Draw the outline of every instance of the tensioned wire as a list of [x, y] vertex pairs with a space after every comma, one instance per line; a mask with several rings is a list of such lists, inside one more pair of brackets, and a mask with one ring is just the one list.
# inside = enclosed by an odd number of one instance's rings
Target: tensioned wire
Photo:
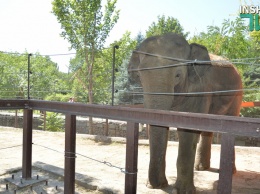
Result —
[[[253, 58], [231, 59], [230, 61], [226, 60], [220, 60], [204, 61], [196, 60], [198, 59], [192, 60], [188, 60], [177, 58], [170, 57], [164, 56], [157, 54], [149, 53], [135, 50], [133, 53], [138, 53], [151, 56], [158, 57], [166, 59], [171, 60], [182, 62], [182, 63], [175, 64], [164, 66], [158, 67], [154, 67], [138, 69], [133, 69], [129, 70], [130, 72], [133, 71], [138, 71], [149, 70], [158, 69], [167, 68], [185, 65], [192, 65], [193, 63], [197, 63], [202, 64], [212, 62], [232, 63], [239, 64], [259, 65], [260, 64], [246, 63], [242, 62], [243, 59], [244, 60], [256, 60], [260, 59], [260, 57], [254, 58]], [[129, 93], [136, 94], [161, 95], [187, 95], [206, 94], [226, 93], [234, 92], [251, 91], [259, 91], [260, 89], [258, 88], [250, 88], [250, 89], [230, 90], [221, 91], [201, 92], [180, 93], [155, 93], [135, 92], [127, 92]], [[44, 55], [38, 54], [41, 56], [51, 56], [68, 55], [77, 54], [75, 53], [64, 53], [62, 54], [56, 54]], [[13, 54], [21, 54], [19, 53], [5, 52], [1, 51], [2, 53]], [[240, 60], [241, 62], [234, 62]]]
[[171, 60], [182, 62], [192, 62], [196, 61], [198, 63], [203, 63], [214, 62], [218, 62], [231, 63], [232, 61], [247, 60], [259, 60], [260, 58], [260, 57], [250, 58], [233, 59], [227, 60], [213, 60], [205, 61], [194, 59], [196, 60], [190, 60], [178, 58], [169, 57], [157, 54], [151, 53], [135, 50], [134, 49], [133, 53], [138, 53], [151, 56], [158, 57], [166, 59]]
[[[212, 62], [220, 62], [229, 64], [230, 62], [227, 60], [220, 60], [204, 61], [196, 60], [198, 59], [192, 60], [186, 60], [178, 58], [174, 58], [146, 52], [140, 51], [136, 51], [136, 50], [132, 52], [134, 53], [138, 53], [155, 57], [158, 57], [170, 60], [178, 61], [181, 62], [181, 63], [164, 66], [156, 67], [150, 67], [146, 68], [134, 69], [129, 70], [130, 72], [133, 71], [138, 71], [151, 70], [158, 69], [167, 68], [185, 65], [192, 65], [193, 63], [197, 63], [202, 64]], [[205, 92], [197, 92], [177, 93], [161, 93], [155, 92], [157, 93], [151, 92], [125, 92], [128, 93], [141, 95], [145, 94], [143, 95], [189, 95], [208, 94], [228, 93], [240, 92], [249, 91], [260, 91], [260, 89], [258, 88], [251, 88], [249, 89], [228, 90], [215, 91]], [[251, 59], [260, 59], [260, 58], [246, 58], [246, 60]], [[253, 64], [251, 63], [246, 63], [249, 64]], [[234, 63], [238, 63], [240, 62], [236, 62]], [[237, 59], [240, 60], [242, 59]]]
[[[122, 173], [129, 174], [137, 174], [137, 172], [127, 172], [125, 169], [125, 168], [120, 167], [116, 166], [109, 162], [105, 161], [101, 161], [91, 157], [75, 152], [63, 152], [46, 146], [34, 143], [31, 144], [34, 145], [35, 145], [52, 151], [63, 154], [65, 153], [65, 157], [68, 158], [76, 158], [77, 155], [88, 159], [93, 161], [96, 162], [106, 165], [109, 167], [115, 168], [120, 170]], [[21, 144], [19, 145], [17, 145], [8, 147], [0, 148], [0, 151], [5, 149], [9, 149], [18, 147], [22, 147], [23, 145]], [[66, 154], [71, 154], [76, 156], [70, 157], [66, 156]]]
[[257, 58], [252, 58], [238, 59], [234, 59], [233, 58], [234, 62], [232, 60], [212, 60], [208, 61], [200, 60], [194, 59], [196, 60], [188, 60], [177, 58], [169, 57], [157, 54], [150, 53], [141, 51], [134, 50], [133, 53], [137, 53], [150, 56], [157, 57], [170, 60], [181, 62], [182, 63], [167, 65], [168, 66], [152, 67], [145, 68], [131, 69], [127, 71], [131, 72], [135, 71], [152, 70], [165, 68], [178, 67], [176, 66], [193, 65], [194, 63], [201, 64], [205, 64], [215, 62], [220, 62], [225, 64], [229, 64], [231, 63], [235, 64], [252, 65], [260, 65], [260, 64], [248, 63], [242, 62], [235, 62], [237, 60], [251, 60], [256, 59], [254, 60], [260, 59], [259, 57]]
[[[177, 58], [170, 57], [164, 56], [157, 54], [150, 53], [141, 51], [134, 50], [133, 53], [138, 53], [152, 56], [157, 57], [165, 58], [166, 59], [178, 61], [183, 62], [194, 62], [194, 60], [189, 60]], [[259, 60], [260, 58], [260, 57], [257, 57], [253, 58], [242, 58], [238, 59], [222, 60], [205, 61], [201, 61], [197, 60], [195, 61], [199, 63], [218, 62], [225, 62], [230, 63], [230, 62], [234, 63], [238, 63], [240, 62], [235, 62], [233, 61], [246, 60]], [[74, 55], [77, 53], [66, 53], [48, 54], [34, 54], [30, 53], [32, 55], [41, 56], [57, 56], [70, 55]], [[25, 53], [13, 52], [0, 51], [0, 53], [11, 54], [24, 55], [28, 55], [29, 53]], [[103, 48], [106, 49], [110, 49], [108, 48]], [[260, 65], [260, 64], [258, 64], [256, 65]], [[250, 62], [249, 64], [251, 64]]]
[[[122, 173], [129, 174], [137, 174], [137, 172], [127, 172], [125, 169], [125, 168], [120, 167], [116, 166], [109, 162], [105, 161], [101, 161], [97, 159], [75, 152], [65, 152], [67, 151], [62, 152], [46, 146], [34, 143], [31, 144], [47, 149], [51, 150], [55, 152], [62, 153], [64, 153], [64, 156], [67, 158], [76, 158], [76, 156], [80, 156], [86, 158], [95, 162], [97, 162], [108, 166], [109, 167], [119, 169]], [[69, 156], [65, 156], [68, 154], [75, 155], [71, 157]]]
[[[140, 95], [170, 95], [174, 96], [185, 95], [195, 95], [206, 94], [210, 94], [227, 93], [243, 92], [246, 91], [260, 91], [260, 88], [249, 88], [251, 89], [246, 89], [230, 90], [215, 91], [203, 92], [190, 92], [184, 93], [186, 92], [182, 93], [167, 93], [151, 92], [134, 92], [128, 91], [130, 92], [126, 91], [127, 92], [123, 91], [121, 92], [135, 94]], [[120, 92], [122, 91], [118, 91]]]

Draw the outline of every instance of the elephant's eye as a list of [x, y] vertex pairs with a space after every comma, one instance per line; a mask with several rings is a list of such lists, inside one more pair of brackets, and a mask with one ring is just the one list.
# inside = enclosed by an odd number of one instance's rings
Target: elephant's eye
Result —
[[180, 73], [178, 73], [177, 72], [176, 77], [180, 77]]

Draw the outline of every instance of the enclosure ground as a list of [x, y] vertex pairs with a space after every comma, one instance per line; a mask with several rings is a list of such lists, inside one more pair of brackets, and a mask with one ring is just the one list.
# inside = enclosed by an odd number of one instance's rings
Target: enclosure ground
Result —
[[[77, 140], [76, 150], [77, 154], [76, 163], [76, 193], [124, 193], [124, 174], [121, 170], [125, 165], [125, 140], [122, 138], [104, 138], [80, 134], [77, 134], [76, 140]], [[26, 191], [22, 191], [19, 193], [63, 193], [64, 185], [63, 186], [64, 164], [64, 133], [60, 132], [47, 132], [33, 130], [33, 153], [32, 157], [33, 167], [33, 177], [38, 176], [48, 179], [48, 187], [43, 181], [40, 185], [33, 186], [33, 192], [29, 186]], [[237, 194], [242, 194], [246, 193], [255, 194], [260, 193], [260, 148], [252, 147], [242, 147], [236, 146], [236, 162], [238, 171], [233, 177], [233, 186], [232, 193]], [[11, 128], [0, 128], [0, 193], [13, 193], [14, 187], [10, 186], [8, 191], [5, 190], [6, 186], [5, 178], [15, 174], [21, 177], [22, 155], [22, 130]], [[139, 140], [140, 144], [138, 150], [138, 168], [137, 193], [144, 194], [157, 194], [171, 193], [176, 176], [176, 169], [177, 149], [178, 143], [170, 141], [167, 150], [167, 166], [166, 173], [170, 186], [166, 187], [168, 188], [152, 190], [145, 187], [149, 161], [149, 148], [146, 140]], [[199, 193], [216, 193], [218, 178], [218, 171], [220, 156], [220, 145], [212, 145], [211, 169], [208, 171], [195, 171], [195, 185]]]

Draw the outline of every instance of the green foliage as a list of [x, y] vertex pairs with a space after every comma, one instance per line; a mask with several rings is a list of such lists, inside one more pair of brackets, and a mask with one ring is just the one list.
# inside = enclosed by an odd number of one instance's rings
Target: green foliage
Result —
[[165, 18], [165, 17], [163, 14], [162, 16], [158, 16], [158, 20], [156, 24], [156, 22], [154, 22], [151, 24], [146, 32], [146, 37], [148, 37], [152, 36], [165, 34], [171, 32], [172, 32], [183, 35], [186, 39], [188, 35], [188, 33], [184, 33], [184, 29], [183, 28], [180, 24], [178, 20], [178, 19], [171, 17]]
[[45, 100], [50, 101], [57, 101], [64, 102], [68, 102], [70, 97], [74, 96], [73, 95], [67, 94], [66, 95], [53, 93], [53, 94], [46, 96]]
[[[194, 43], [193, 42], [201, 44], [207, 47], [208, 51], [217, 55], [223, 56], [229, 59], [237, 59], [253, 57], [252, 55], [251, 40], [248, 35], [249, 35], [248, 29], [244, 24], [241, 18], [236, 18], [236, 21], [224, 20], [221, 27], [215, 26], [208, 26], [208, 30], [207, 33], [201, 33], [198, 35], [196, 35], [189, 40], [190, 43]], [[248, 67], [247, 65], [240, 64], [236, 64], [241, 76]]]
[[145, 38], [143, 34], [140, 32], [139, 32], [136, 37], [137, 45], [137, 47], [140, 45]]
[[119, 48], [115, 50], [115, 54], [116, 58], [115, 63], [115, 90], [119, 90], [121, 86], [116, 85], [117, 82], [123, 83], [119, 81], [122, 76], [125, 79], [129, 76], [124, 74], [119, 70], [124, 67], [126, 72], [128, 67], [124, 66], [124, 61], [129, 58], [132, 52], [136, 47], [137, 43], [136, 41], [131, 39], [130, 34], [131, 36], [130, 32], [126, 32], [120, 39], [112, 44], [111, 44], [109, 49], [105, 49], [102, 53], [102, 55], [99, 59], [99, 63], [103, 65], [102, 69], [98, 69], [101, 73], [96, 82], [95, 83], [95, 87], [100, 90], [98, 90], [96, 94], [99, 95], [99, 99], [96, 95], [97, 100], [103, 104], [111, 104], [112, 82], [112, 68], [113, 60], [112, 62], [113, 51], [113, 47], [118, 44]]
[[130, 82], [127, 69], [128, 65], [129, 58], [122, 62], [124, 63], [119, 67], [118, 75], [117, 78], [115, 82], [115, 87], [117, 92], [115, 94], [115, 104], [142, 104], [143, 102], [143, 95], [134, 95], [130, 92], [132, 91], [136, 91], [139, 92], [141, 88], [141, 92], [142, 91], [141, 86], [136, 84], [137, 83], [130, 83]]
[[[46, 112], [46, 126], [45, 130], [56, 132], [60, 131], [64, 131], [64, 119], [62, 119], [61, 114], [53, 112]], [[40, 128], [44, 129], [44, 122], [40, 127]], [[44, 121], [44, 119], [40, 119], [43, 121]]]
[[[120, 39], [109, 46], [109, 48], [103, 49], [98, 55], [95, 60], [95, 65], [93, 69], [93, 86], [94, 86], [93, 90], [94, 102], [101, 104], [111, 104], [111, 91], [112, 79], [113, 49], [114, 45], [118, 45], [120, 49], [115, 49], [115, 57], [116, 55], [115, 67], [116, 71], [118, 69], [126, 58], [130, 56], [132, 50], [134, 50], [136, 46], [136, 41], [130, 38], [130, 32], [126, 32]], [[86, 96], [88, 91], [84, 83], [87, 82], [86, 72], [84, 67], [85, 63], [83, 57], [78, 55], [70, 61], [70, 67], [71, 73], [74, 78], [73, 85], [73, 96], [76, 97], [78, 102], [87, 102]], [[116, 81], [118, 76], [121, 76], [120, 72], [116, 72]]]
[[189, 40], [190, 43], [195, 42], [203, 45], [206, 46], [209, 51], [210, 52], [215, 53], [213, 54], [224, 56], [230, 59], [235, 59], [249, 57], [250, 55], [250, 50], [247, 49], [250, 45], [250, 41], [248, 38], [248, 31], [242, 20], [243, 19], [238, 18], [234, 21], [226, 20], [225, 19], [221, 27], [215, 26], [208, 26], [208, 32], [206, 33], [201, 33], [198, 35], [196, 35]]
[[61, 26], [62, 30], [61, 36], [68, 40], [71, 44], [71, 47], [78, 51], [88, 48], [93, 52], [92, 48], [93, 49], [101, 49], [109, 33], [117, 21], [119, 17], [119, 11], [115, 10], [116, 0], [107, 0], [104, 11], [104, 15], [102, 12], [101, 0], [79, 0], [55, 0], [52, 2], [53, 8], [53, 12]]
[[[0, 67], [1, 77], [0, 86], [1, 90], [0, 97], [3, 98], [27, 98], [28, 86], [27, 88], [28, 78], [28, 53], [21, 54], [15, 53], [4, 53], [0, 52]], [[51, 92], [58, 90], [70, 90], [69, 84], [64, 83], [63, 78], [68, 75], [60, 72], [59, 71], [56, 63], [52, 62], [49, 57], [41, 56], [38, 52], [30, 57], [30, 97], [37, 99], [44, 99]]]
[[17, 53], [12, 54], [4, 53], [0, 52], [0, 73], [1, 71], [0, 86], [1, 90], [0, 94], [1, 98], [25, 98], [27, 93], [27, 60], [27, 54], [23, 55], [21, 55]]
[[102, 11], [101, 0], [80, 0], [82, 1], [74, 0], [55, 0], [52, 2], [53, 8], [53, 12], [61, 25], [62, 30], [61, 36], [68, 40], [73, 48], [77, 51], [77, 58], [74, 62], [72, 69], [77, 70], [73, 72], [75, 77], [80, 84], [82, 84], [82, 88], [88, 91], [88, 103], [93, 103], [94, 101], [93, 82], [96, 63], [96, 59], [100, 53], [103, 48], [105, 41], [109, 34], [109, 33], [116, 23], [119, 17], [119, 12], [115, 8], [116, 0], [107, 0], [104, 10], [104, 14]]

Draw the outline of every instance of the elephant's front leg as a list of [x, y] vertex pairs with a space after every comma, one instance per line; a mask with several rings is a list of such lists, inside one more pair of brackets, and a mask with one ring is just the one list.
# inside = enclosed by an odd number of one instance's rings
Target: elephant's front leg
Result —
[[211, 149], [211, 148], [213, 133], [211, 132], [202, 132], [200, 138], [200, 139], [197, 150], [196, 154], [195, 165], [195, 169], [198, 170], [206, 170], [210, 168]]
[[179, 144], [179, 148], [177, 162], [177, 179], [175, 184], [175, 188], [176, 188], [178, 194], [192, 194], [196, 193], [196, 191], [193, 180], [194, 170], [194, 165], [195, 157], [197, 142], [199, 136], [199, 132], [188, 130], [178, 129]]
[[153, 126], [149, 126], [149, 134], [150, 154], [150, 162], [149, 167], [147, 187], [152, 188], [160, 188], [164, 187], [168, 185], [168, 182], [165, 175], [165, 169], [166, 165], [165, 158], [167, 146], [169, 128], [163, 127]]

